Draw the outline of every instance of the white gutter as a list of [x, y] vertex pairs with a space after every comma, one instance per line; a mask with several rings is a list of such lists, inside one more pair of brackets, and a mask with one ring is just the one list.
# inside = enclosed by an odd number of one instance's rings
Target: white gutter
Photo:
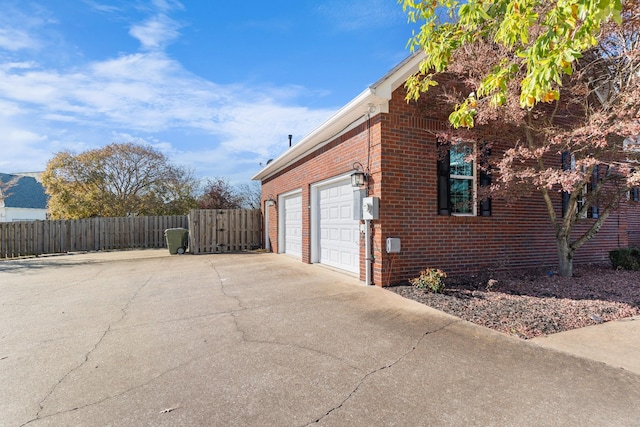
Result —
[[380, 104], [385, 104], [387, 100], [377, 97], [373, 89], [368, 88], [335, 113], [319, 126], [314, 129], [301, 140], [290, 148], [251, 178], [254, 180], [261, 180], [274, 174], [305, 155], [309, 152], [334, 139], [339, 133], [368, 112], [369, 104], [376, 106]]

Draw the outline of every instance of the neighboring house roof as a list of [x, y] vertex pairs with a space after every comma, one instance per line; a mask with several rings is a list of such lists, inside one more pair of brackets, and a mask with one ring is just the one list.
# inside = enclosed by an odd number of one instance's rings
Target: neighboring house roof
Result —
[[252, 177], [253, 180], [263, 180], [275, 174], [296, 161], [310, 152], [328, 143], [340, 134], [345, 132], [358, 124], [357, 122], [367, 114], [372, 112], [369, 108], [375, 108], [375, 113], [382, 112], [388, 113], [388, 103], [391, 99], [393, 91], [406, 82], [409, 76], [417, 72], [420, 61], [424, 58], [424, 53], [420, 51], [411, 55], [391, 70], [385, 76], [369, 87], [339, 110], [327, 120], [274, 160], [268, 163], [262, 170]]
[[3, 199], [4, 207], [43, 209], [47, 209], [48, 198], [45, 192], [43, 185], [31, 176], [23, 176], [0, 173], [0, 182], [5, 184], [17, 178], [16, 182], [5, 191], [9, 195]]

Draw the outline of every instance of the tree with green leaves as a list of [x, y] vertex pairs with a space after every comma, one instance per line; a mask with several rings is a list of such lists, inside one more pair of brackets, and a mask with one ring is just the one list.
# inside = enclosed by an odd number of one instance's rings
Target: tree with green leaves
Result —
[[[454, 75], [461, 84], [449, 90], [440, 89], [437, 100], [448, 109], [450, 128], [439, 136], [455, 144], [464, 141], [479, 143], [482, 129], [494, 129], [495, 133], [511, 136], [512, 140], [492, 167], [493, 182], [489, 194], [511, 200], [535, 192], [542, 196], [555, 234], [558, 251], [559, 274], [570, 277], [573, 273], [573, 256], [576, 250], [593, 237], [629, 191], [640, 184], [640, 139], [640, 0], [471, 0], [463, 2], [452, 0], [413, 1], [399, 0], [411, 21], [421, 26], [409, 41], [410, 48], [425, 52], [419, 71], [406, 82], [407, 100], [413, 102], [433, 90], [444, 75]], [[562, 212], [555, 201], [554, 192], [563, 194]], [[598, 212], [592, 219], [586, 219], [594, 209]]]
[[49, 196], [49, 211], [52, 218], [74, 219], [92, 217], [109, 217], [151, 215], [165, 215], [186, 214], [188, 210], [197, 206], [196, 198], [197, 182], [190, 171], [171, 163], [164, 154], [150, 146], [139, 145], [131, 143], [115, 144], [77, 154], [65, 151], [56, 154], [48, 163], [43, 176], [43, 183]]

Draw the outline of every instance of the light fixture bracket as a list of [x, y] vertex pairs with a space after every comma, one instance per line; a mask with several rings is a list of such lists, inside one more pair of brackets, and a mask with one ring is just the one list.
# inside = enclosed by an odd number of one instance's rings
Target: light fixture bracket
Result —
[[367, 182], [368, 176], [363, 167], [361, 163], [357, 162], [354, 162], [353, 167], [355, 172], [351, 174], [351, 183], [352, 187], [360, 187], [364, 186]]

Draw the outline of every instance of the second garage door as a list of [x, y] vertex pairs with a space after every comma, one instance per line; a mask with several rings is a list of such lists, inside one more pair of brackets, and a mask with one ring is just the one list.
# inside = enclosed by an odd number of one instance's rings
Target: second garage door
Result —
[[281, 236], [284, 242], [284, 252], [297, 257], [301, 257], [302, 253], [302, 198], [300, 193], [286, 196], [282, 199], [284, 208], [282, 218], [281, 228], [283, 232]]
[[356, 273], [359, 273], [359, 221], [353, 219], [353, 188], [349, 179], [317, 187], [319, 216], [318, 233], [319, 259], [320, 263]]

